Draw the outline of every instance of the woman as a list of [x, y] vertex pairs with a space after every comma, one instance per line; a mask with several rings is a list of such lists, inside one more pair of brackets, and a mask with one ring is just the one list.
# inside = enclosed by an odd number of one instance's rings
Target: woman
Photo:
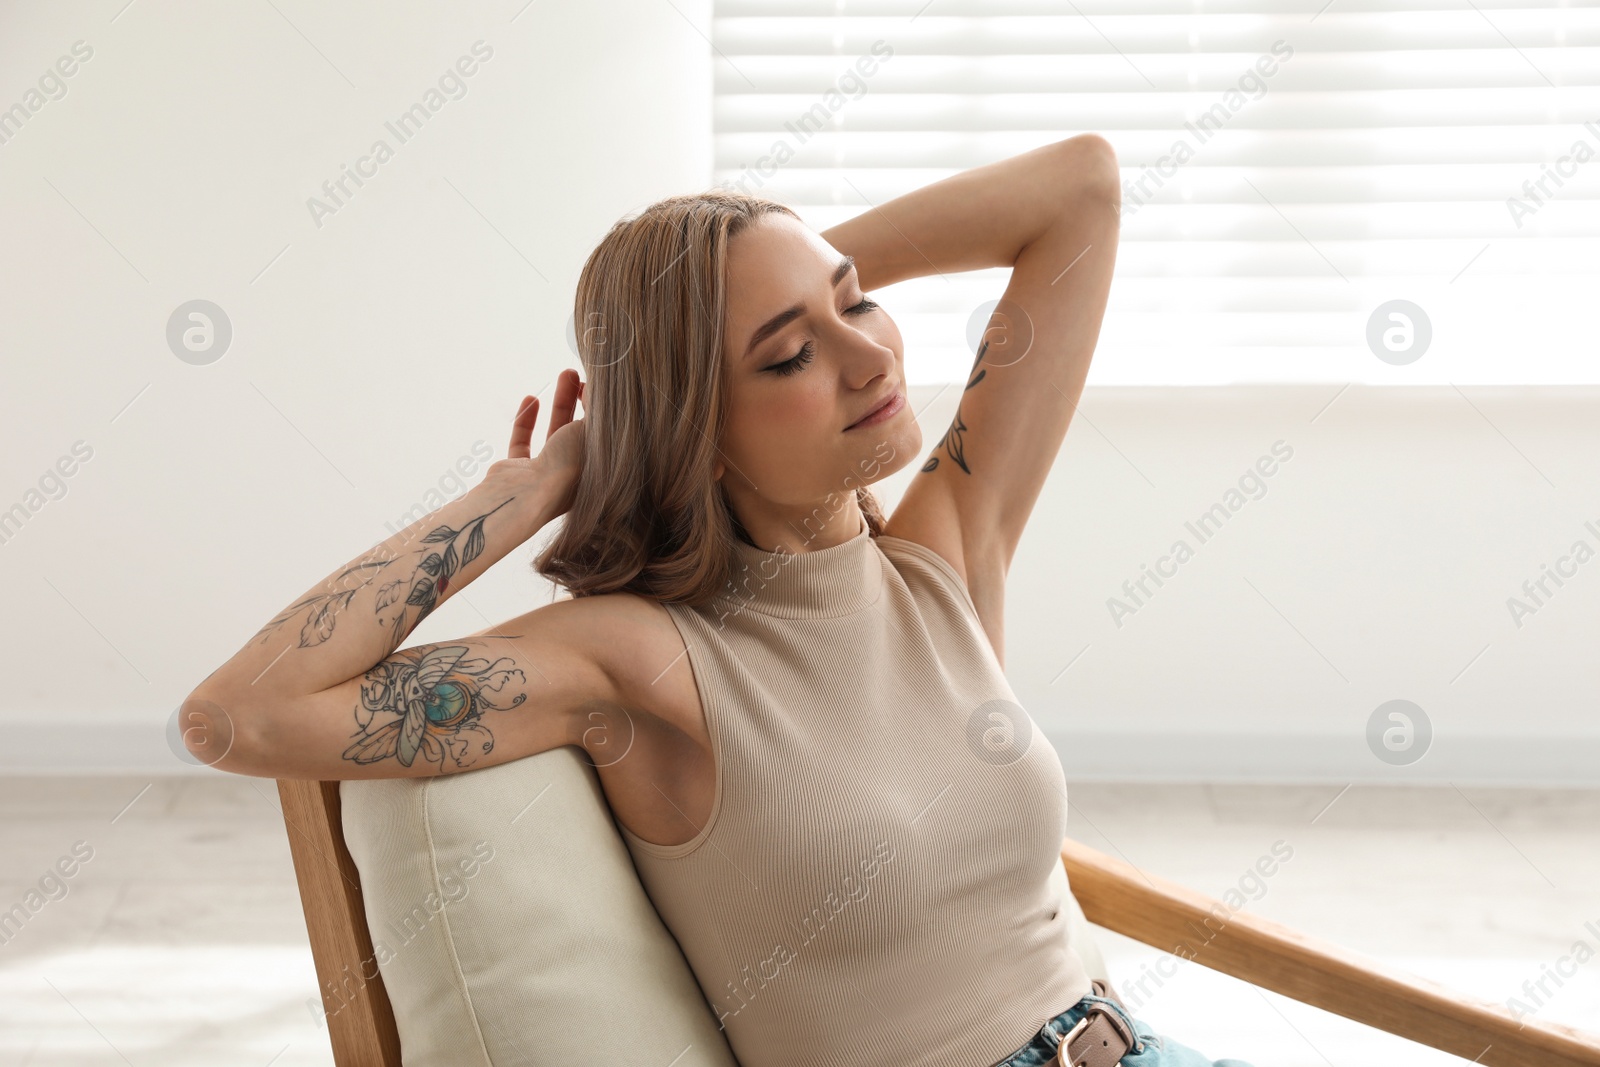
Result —
[[[192, 751], [224, 771], [321, 780], [458, 773], [573, 744], [589, 754], [648, 892], [685, 953], [743, 1066], [917, 1062], [1021, 1067], [1054, 1060], [1066, 1034], [1074, 1064], [1203, 1064], [1211, 1061], [1152, 1033], [1084, 972], [1048, 884], [1066, 829], [1066, 790], [1057, 753], [1012, 698], [1001, 670], [1003, 581], [1018, 540], [1067, 429], [1098, 335], [1114, 265], [1120, 200], [1115, 156], [1105, 139], [1086, 134], [950, 177], [817, 234], [780, 204], [726, 191], [671, 198], [617, 224], [590, 256], [578, 284], [575, 315], [587, 379], [562, 371], [542, 451], [530, 454], [539, 402], [526, 397], [507, 454], [474, 489], [329, 575], [195, 690], [185, 708]], [[923, 442], [907, 399], [903, 344], [892, 318], [865, 293], [917, 275], [1011, 265], [1013, 274], [948, 429], [886, 521], [867, 486], [912, 462]], [[534, 565], [573, 595], [456, 641], [399, 648], [409, 632], [441, 602], [560, 515], [567, 518]]]

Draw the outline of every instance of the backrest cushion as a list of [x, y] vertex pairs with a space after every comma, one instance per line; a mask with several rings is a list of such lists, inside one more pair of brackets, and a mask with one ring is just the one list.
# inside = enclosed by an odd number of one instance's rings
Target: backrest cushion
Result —
[[736, 1061], [681, 951], [649, 901], [607, 806], [596, 773], [578, 748], [568, 746], [479, 770], [440, 777], [343, 781], [340, 788], [344, 839], [360, 874], [376, 963], [393, 1006], [406, 1067], [482, 1067], [510, 1063], [644, 1063], [692, 1067], [736, 1067]]

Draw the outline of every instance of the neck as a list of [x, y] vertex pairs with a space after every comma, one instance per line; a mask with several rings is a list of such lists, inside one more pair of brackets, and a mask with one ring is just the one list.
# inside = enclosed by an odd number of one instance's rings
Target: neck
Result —
[[771, 552], [781, 550], [792, 555], [834, 547], [854, 538], [866, 525], [855, 493], [851, 491], [833, 496], [809, 507], [772, 508], [754, 507], [737, 507], [735, 514], [750, 543], [761, 550]]

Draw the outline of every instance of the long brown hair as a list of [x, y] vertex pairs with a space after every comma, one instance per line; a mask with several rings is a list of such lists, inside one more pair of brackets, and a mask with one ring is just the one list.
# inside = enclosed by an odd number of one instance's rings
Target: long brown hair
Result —
[[[732, 589], [737, 569], [736, 538], [751, 543], [713, 472], [725, 419], [722, 337], [726, 311], [728, 245], [732, 238], [770, 212], [799, 216], [782, 203], [725, 189], [666, 198], [616, 223], [588, 257], [577, 284], [573, 321], [584, 371], [585, 457], [571, 505], [559, 531], [533, 562], [534, 569], [578, 597], [621, 590], [701, 608]], [[861, 484], [854, 491], [873, 538], [883, 532], [884, 518], [874, 495]]]

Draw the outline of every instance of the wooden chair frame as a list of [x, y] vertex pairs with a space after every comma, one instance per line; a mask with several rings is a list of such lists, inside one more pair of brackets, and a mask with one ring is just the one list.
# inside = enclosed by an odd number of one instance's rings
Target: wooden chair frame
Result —
[[[1504, 1007], [1455, 992], [1257, 916], [1234, 912], [1218, 901], [1070, 840], [1061, 853], [1072, 889], [1089, 922], [1280, 994], [1489, 1067], [1600, 1067], [1600, 1037], [1538, 1020], [1517, 1020]], [[373, 945], [366, 921], [358, 872], [343, 840], [338, 782], [277, 781], [337, 1067], [402, 1067], [398, 1030], [381, 978], [359, 976], [363, 961], [373, 959]]]

